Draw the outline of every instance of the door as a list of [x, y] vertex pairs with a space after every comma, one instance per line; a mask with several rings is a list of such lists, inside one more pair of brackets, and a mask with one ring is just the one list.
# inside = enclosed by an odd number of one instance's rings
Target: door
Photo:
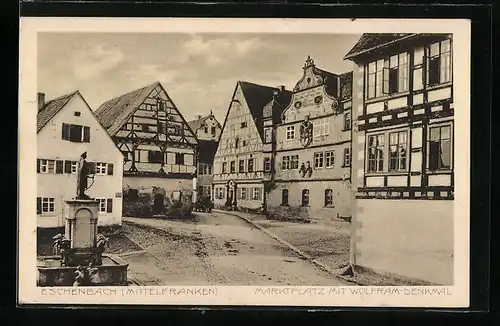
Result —
[[154, 215], [163, 214], [165, 210], [164, 203], [164, 195], [160, 193], [158, 193], [154, 195], [153, 206], [153, 213]]

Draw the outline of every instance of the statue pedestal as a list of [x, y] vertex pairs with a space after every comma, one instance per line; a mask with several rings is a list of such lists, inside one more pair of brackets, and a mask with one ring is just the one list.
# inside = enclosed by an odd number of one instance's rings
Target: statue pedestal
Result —
[[71, 241], [70, 249], [65, 262], [66, 266], [89, 265], [94, 259], [94, 250], [96, 247], [98, 212], [99, 201], [92, 199], [74, 199], [66, 201], [65, 220], [65, 238]]

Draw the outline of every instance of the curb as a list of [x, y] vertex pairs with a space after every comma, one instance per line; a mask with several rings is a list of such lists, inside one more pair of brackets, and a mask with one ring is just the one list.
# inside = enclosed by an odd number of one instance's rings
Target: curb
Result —
[[299, 256], [304, 259], [312, 263], [324, 271], [330, 274], [339, 280], [346, 282], [352, 283], [356, 285], [360, 285], [360, 284], [351, 279], [347, 279], [336, 273], [336, 271], [328, 267], [322, 263], [318, 261], [312, 257], [306, 254], [288, 242], [282, 239], [275, 234], [264, 228], [246, 217], [238, 214], [220, 210], [213, 209], [212, 211], [237, 217], [252, 225], [254, 227], [258, 229], [272, 238], [277, 241], [284, 245], [293, 251]]

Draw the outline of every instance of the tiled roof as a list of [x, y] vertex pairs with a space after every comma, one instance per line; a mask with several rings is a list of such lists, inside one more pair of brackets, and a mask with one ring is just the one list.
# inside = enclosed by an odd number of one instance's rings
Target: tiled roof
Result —
[[383, 33], [385, 34], [377, 33], [364, 33], [350, 51], [345, 55], [344, 59], [351, 58], [368, 50], [373, 49], [392, 41], [414, 35], [409, 33]]
[[76, 91], [69, 94], [64, 95], [47, 102], [45, 104], [37, 113], [37, 133], [41, 131], [46, 124], [61, 110], [78, 91]]
[[263, 136], [263, 127], [262, 123], [263, 111], [264, 107], [273, 99], [273, 93], [279, 89], [277, 87], [273, 87], [265, 86], [243, 81], [238, 81], [248, 106], [256, 125], [258, 131], [262, 139]]
[[198, 153], [199, 153], [198, 160], [203, 163], [213, 163], [214, 157], [216, 153], [218, 147], [218, 143], [217, 141], [209, 140], [199, 140]]
[[[209, 115], [204, 116], [194, 120], [188, 122], [189, 127], [193, 130], [192, 131], [196, 133], [196, 132], [202, 125], [205, 120], [211, 117], [213, 117], [215, 120], [215, 116], [213, 114], [209, 114]], [[217, 122], [218, 124], [218, 121]]]
[[346, 100], [352, 98], [352, 88], [353, 76], [353, 72], [348, 72], [340, 75], [340, 99], [342, 100]]
[[96, 116], [100, 122], [106, 129], [111, 136], [114, 136], [122, 126], [135, 111], [135, 110], [146, 98], [153, 90], [153, 89], [161, 83], [156, 82], [155, 83], [112, 99], [102, 104], [95, 112]]

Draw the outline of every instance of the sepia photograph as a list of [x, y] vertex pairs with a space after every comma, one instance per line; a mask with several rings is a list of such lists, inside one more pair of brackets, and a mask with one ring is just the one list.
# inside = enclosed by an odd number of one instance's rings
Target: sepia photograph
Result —
[[[143, 21], [144, 29], [127, 29], [127, 21], [104, 22], [48, 19], [21, 21], [21, 77], [20, 148], [34, 152], [20, 161], [28, 167], [20, 172], [32, 199], [20, 203], [26, 213], [20, 216], [20, 269], [31, 270], [23, 275], [37, 302], [74, 302], [101, 295], [115, 303], [135, 303], [143, 297], [164, 305], [182, 297], [216, 303], [276, 304], [360, 305], [427, 306], [468, 305], [468, 202], [457, 199], [468, 197], [468, 148], [469, 72], [455, 66], [468, 62], [468, 24], [462, 21], [431, 25], [415, 20], [399, 33], [378, 32], [374, 21], [331, 20], [332, 32], [301, 19], [279, 25], [281, 19], [263, 20], [277, 27], [266, 30], [247, 20], [203, 20], [197, 28], [196, 19]], [[235, 25], [229, 30], [223, 23]]]

